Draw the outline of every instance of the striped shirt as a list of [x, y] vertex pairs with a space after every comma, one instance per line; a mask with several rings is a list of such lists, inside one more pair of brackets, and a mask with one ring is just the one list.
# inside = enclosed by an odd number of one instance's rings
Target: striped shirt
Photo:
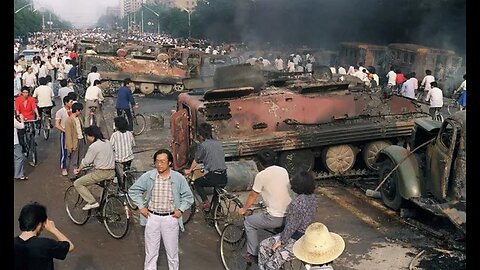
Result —
[[132, 160], [134, 157], [132, 148], [135, 146], [135, 142], [133, 134], [129, 130], [123, 133], [119, 131], [115, 131], [112, 135], [110, 139], [115, 155], [115, 161], [120, 162], [124, 162]]
[[169, 213], [174, 211], [174, 200], [172, 190], [171, 177], [170, 175], [166, 178], [161, 177], [157, 172], [156, 180], [153, 187], [151, 200], [150, 200], [148, 209], [156, 212], [165, 213]]

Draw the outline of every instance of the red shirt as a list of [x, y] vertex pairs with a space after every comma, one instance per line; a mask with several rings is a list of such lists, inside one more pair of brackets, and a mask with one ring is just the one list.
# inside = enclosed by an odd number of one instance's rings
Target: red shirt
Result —
[[76, 59], [77, 57], [77, 53], [72, 51], [71, 53], [70, 51], [69, 57], [72, 59]]
[[396, 84], [398, 85], [403, 84], [404, 81], [405, 83], [406, 78], [405, 80], [404, 74], [401, 73], [397, 73], [396, 76]]
[[35, 99], [29, 95], [26, 100], [23, 96], [20, 96], [15, 99], [15, 108], [19, 113], [23, 115], [25, 120], [29, 121], [30, 120], [35, 120], [35, 109], [37, 108]]

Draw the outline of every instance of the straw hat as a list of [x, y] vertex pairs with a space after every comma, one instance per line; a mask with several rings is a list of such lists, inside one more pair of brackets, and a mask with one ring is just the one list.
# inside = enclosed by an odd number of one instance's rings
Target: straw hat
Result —
[[304, 235], [297, 241], [295, 243], [293, 247], [293, 254], [299, 259], [310, 264], [322, 264], [330, 262], [334, 260], [341, 255], [345, 247], [345, 243], [341, 236], [335, 233], [331, 233], [325, 225], [317, 222], [310, 225], [306, 230]]

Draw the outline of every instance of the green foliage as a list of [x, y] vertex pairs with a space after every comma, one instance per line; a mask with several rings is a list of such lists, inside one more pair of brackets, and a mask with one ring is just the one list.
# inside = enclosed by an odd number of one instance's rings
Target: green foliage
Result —
[[[30, 33], [42, 31], [42, 13], [38, 10], [34, 11], [32, 6], [25, 6], [32, 2], [25, 0], [14, 0], [14, 11], [19, 11], [15, 14], [14, 12], [14, 36], [26, 36]], [[44, 11], [43, 14], [46, 18], [50, 19], [50, 16], [53, 23], [51, 28], [60, 29], [67, 29], [72, 28], [71, 23], [62, 20], [57, 16], [53, 13], [50, 15], [50, 11]], [[46, 30], [50, 29], [46, 23]]]

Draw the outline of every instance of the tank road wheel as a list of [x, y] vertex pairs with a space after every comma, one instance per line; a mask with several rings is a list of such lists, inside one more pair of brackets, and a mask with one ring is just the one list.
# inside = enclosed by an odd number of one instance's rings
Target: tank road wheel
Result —
[[289, 175], [292, 175], [300, 171], [312, 171], [314, 164], [314, 157], [313, 152], [309, 149], [305, 149], [303, 150], [285, 151], [280, 153], [279, 160], [279, 164], [283, 167], [288, 171]]
[[366, 145], [362, 151], [363, 160], [368, 168], [376, 171], [378, 168], [377, 164], [376, 164], [378, 153], [385, 148], [391, 145], [391, 143], [387, 141], [373, 141], [375, 142], [370, 142]]
[[145, 94], [146, 95], [153, 93], [154, 89], [154, 84], [152, 83], [141, 83], [140, 85], [140, 89], [141, 93]]
[[184, 90], [184, 85], [182, 84], [175, 84], [173, 87], [173, 92], [180, 92]]
[[158, 87], [160, 93], [164, 95], [166, 95], [171, 94], [172, 90], [172, 85], [164, 84], [160, 84]]
[[355, 163], [357, 151], [352, 145], [346, 144], [341, 145], [331, 146], [323, 150], [323, 160], [326, 167], [330, 172], [338, 174], [342, 174], [352, 169]]
[[[400, 209], [403, 203], [403, 199], [400, 194], [398, 186], [399, 182], [399, 177], [397, 172], [393, 172], [384, 183], [381, 187], [380, 190], [384, 204], [392, 209], [396, 211]], [[394, 161], [393, 163], [390, 159], [386, 159], [380, 166], [379, 173], [379, 181], [383, 181], [386, 175], [390, 173], [390, 172], [395, 166]]]

